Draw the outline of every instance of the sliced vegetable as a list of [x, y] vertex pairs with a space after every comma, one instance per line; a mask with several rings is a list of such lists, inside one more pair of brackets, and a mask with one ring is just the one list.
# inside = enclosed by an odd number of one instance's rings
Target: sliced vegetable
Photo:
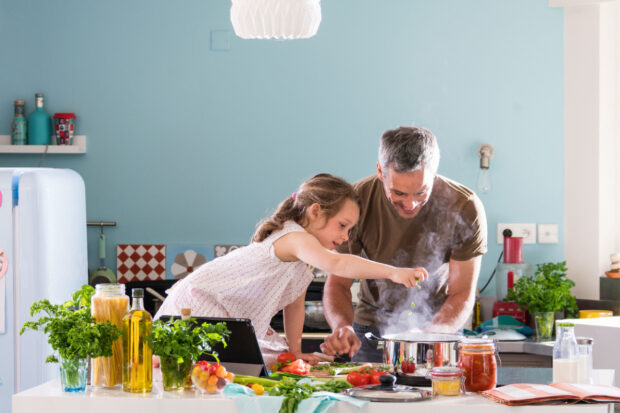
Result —
[[310, 371], [310, 365], [301, 359], [297, 359], [280, 369], [280, 371], [285, 372], [302, 375], [307, 375]]
[[288, 353], [283, 353], [277, 356], [277, 362], [282, 363], [290, 363], [296, 360], [297, 359], [295, 355], [293, 353], [287, 352]]

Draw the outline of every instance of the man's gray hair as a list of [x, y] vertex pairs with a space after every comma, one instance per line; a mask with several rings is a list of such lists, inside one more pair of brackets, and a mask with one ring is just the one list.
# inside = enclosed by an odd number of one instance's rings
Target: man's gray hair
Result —
[[435, 137], [432, 132], [424, 128], [416, 126], [409, 127], [403, 126], [396, 129], [387, 131], [381, 136], [379, 150], [379, 163], [384, 174], [388, 172], [390, 166], [396, 173], [404, 173], [414, 171], [426, 167], [434, 173], [437, 171], [439, 162], [440, 154], [438, 145]]

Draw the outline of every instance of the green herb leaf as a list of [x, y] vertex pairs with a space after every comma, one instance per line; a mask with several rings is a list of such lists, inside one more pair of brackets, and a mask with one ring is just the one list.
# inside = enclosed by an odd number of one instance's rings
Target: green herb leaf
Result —
[[176, 358], [179, 363], [183, 363], [187, 359], [195, 361], [203, 354], [207, 354], [213, 356], [219, 363], [218, 354], [212, 350], [214, 346], [221, 343], [226, 347], [226, 342], [230, 335], [230, 330], [226, 327], [226, 323], [218, 323], [214, 325], [205, 322], [197, 326], [196, 318], [191, 318], [187, 321], [170, 319], [168, 320], [157, 320], [152, 323], [151, 345], [154, 354], [164, 357], [169, 357]]
[[566, 277], [566, 262], [564, 262], [538, 264], [536, 272], [533, 277], [523, 276], [514, 284], [514, 288], [509, 290], [505, 299], [507, 301], [512, 301], [518, 304], [522, 310], [526, 310], [533, 314], [536, 312], [545, 312], [566, 311], [566, 315], [569, 317], [575, 316], [578, 312], [578, 308], [576, 302], [576, 297], [571, 294], [571, 288], [576, 284]]

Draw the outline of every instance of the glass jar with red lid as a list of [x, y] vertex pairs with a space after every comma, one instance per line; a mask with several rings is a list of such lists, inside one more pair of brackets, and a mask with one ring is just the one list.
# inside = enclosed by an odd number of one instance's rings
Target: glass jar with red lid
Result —
[[458, 367], [464, 370], [465, 380], [464, 384], [466, 391], [475, 392], [489, 390], [495, 388], [497, 381], [497, 364], [495, 343], [492, 339], [484, 338], [467, 338], [459, 341], [459, 354]]

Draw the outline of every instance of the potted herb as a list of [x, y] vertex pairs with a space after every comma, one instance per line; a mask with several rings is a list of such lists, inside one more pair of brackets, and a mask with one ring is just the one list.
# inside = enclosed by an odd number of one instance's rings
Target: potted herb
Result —
[[186, 387], [191, 387], [191, 381], [190, 374], [193, 361], [197, 361], [199, 356], [205, 354], [213, 356], [219, 362], [217, 354], [212, 348], [221, 342], [225, 348], [230, 332], [224, 323], [211, 324], [204, 322], [199, 325], [193, 317], [187, 320], [171, 319], [165, 321], [161, 319], [153, 322], [151, 338], [151, 346], [154, 354], [159, 356], [163, 382], [164, 390], [169, 391], [182, 391]]
[[505, 301], [512, 301], [519, 304], [520, 308], [527, 311], [534, 316], [537, 336], [539, 340], [550, 339], [553, 334], [554, 312], [563, 310], [568, 317], [576, 315], [578, 311], [575, 297], [571, 293], [571, 288], [576, 284], [566, 277], [566, 261], [555, 263], [551, 262], [539, 264], [533, 277], [523, 276], [516, 282], [513, 289], [508, 291]]
[[47, 356], [46, 362], [56, 362], [60, 363], [61, 382], [63, 391], [70, 392], [84, 391], [86, 386], [87, 361], [88, 357], [111, 356], [112, 352], [112, 344], [121, 334], [120, 330], [114, 325], [108, 322], [104, 323], [97, 322], [90, 314], [90, 299], [94, 292], [93, 286], [84, 285], [81, 289], [75, 292], [70, 300], [61, 305], [51, 304], [48, 299], [39, 300], [32, 304], [30, 311], [31, 316], [38, 316], [38, 320], [25, 322], [20, 332], [20, 336], [27, 330], [41, 331], [45, 333], [52, 348], [60, 356], [60, 360], [54, 355]]

